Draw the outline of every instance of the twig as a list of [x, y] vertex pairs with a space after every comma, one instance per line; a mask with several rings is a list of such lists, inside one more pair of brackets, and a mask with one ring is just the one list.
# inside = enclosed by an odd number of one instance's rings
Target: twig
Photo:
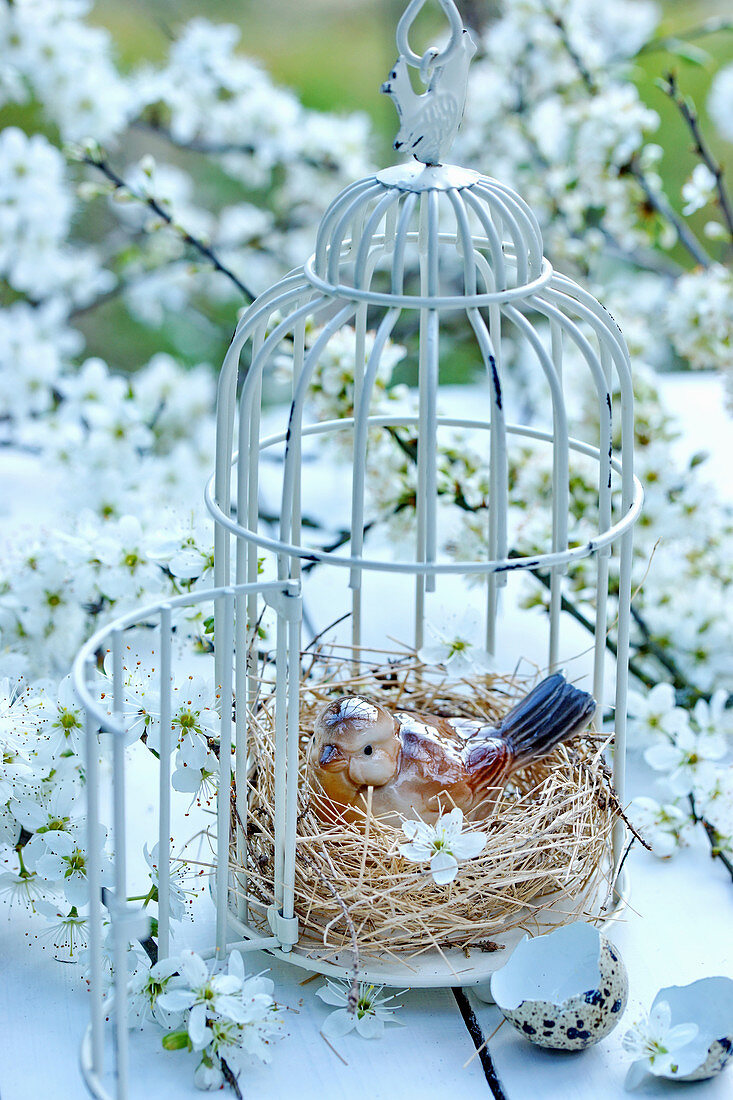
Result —
[[665, 93], [675, 105], [688, 128], [692, 137], [695, 151], [715, 179], [715, 186], [721, 211], [732, 242], [733, 242], [733, 206], [723, 181], [724, 169], [712, 152], [700, 129], [698, 113], [691, 99], [682, 95], [679, 90], [675, 74], [670, 72], [666, 74], [660, 85]]
[[319, 1033], [324, 1041], [332, 1052], [341, 1060], [344, 1065], [348, 1066], [348, 1061], [340, 1054], [323, 1033], [321, 1030]]
[[733, 880], [733, 863], [726, 855], [719, 845], [719, 839], [717, 831], [714, 826], [703, 817], [698, 814], [694, 796], [691, 792], [688, 797], [691, 810], [691, 814], [694, 822], [703, 826], [705, 832], [710, 845], [712, 858], [719, 859]]
[[158, 946], [156, 941], [150, 935], [144, 939], [139, 941], [141, 945], [150, 959], [151, 967], [158, 963]]
[[238, 1080], [230, 1066], [228, 1064], [224, 1057], [220, 1056], [220, 1062], [224, 1078], [227, 1083], [230, 1086], [238, 1100], [244, 1100], [238, 1082]]
[[[635, 834], [630, 840], [616, 870], [614, 879], [609, 890], [609, 898], [611, 897], [614, 889], [620, 878], [621, 872], [628, 857], [632, 849], [636, 839], [641, 839]], [[645, 847], [652, 851], [651, 847], [642, 841]], [[608, 898], [604, 906], [604, 911], [608, 902]]]
[[130, 195], [151, 210], [166, 224], [177, 232], [185, 243], [190, 246], [211, 263], [214, 269], [229, 279], [241, 294], [250, 302], [254, 301], [255, 295], [238, 277], [234, 272], [223, 264], [211, 247], [177, 224], [171, 215], [154, 197], [141, 194], [129, 185], [111, 166], [103, 155], [96, 155], [86, 152], [80, 158], [81, 162], [99, 171], [112, 185], [115, 193], [123, 192]]

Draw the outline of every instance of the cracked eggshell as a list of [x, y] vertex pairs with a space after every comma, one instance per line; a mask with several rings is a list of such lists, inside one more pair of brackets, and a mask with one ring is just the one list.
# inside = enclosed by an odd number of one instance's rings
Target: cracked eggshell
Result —
[[671, 1011], [671, 1026], [686, 1023], [696, 1023], [699, 1029], [697, 1036], [677, 1052], [676, 1064], [679, 1068], [674, 1075], [664, 1075], [674, 1080], [696, 1081], [716, 1076], [733, 1058], [733, 980], [726, 977], [710, 977], [698, 980], [686, 986], [674, 986], [661, 989], [655, 998], [652, 1007], [663, 1001], [669, 1004]]
[[626, 969], [615, 946], [592, 925], [577, 922], [560, 928], [548, 934], [532, 938], [525, 936], [502, 969], [493, 974], [491, 981], [491, 994], [507, 1020], [529, 1041], [549, 1049], [575, 1051], [586, 1049], [610, 1033], [619, 1021], [627, 1004], [628, 982]]

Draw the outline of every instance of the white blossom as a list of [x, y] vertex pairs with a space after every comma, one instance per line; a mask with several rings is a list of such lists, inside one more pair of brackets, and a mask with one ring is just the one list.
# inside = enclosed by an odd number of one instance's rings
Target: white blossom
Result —
[[180, 1013], [167, 1011], [159, 1004], [159, 997], [169, 986], [174, 975], [178, 973], [179, 960], [174, 957], [159, 961], [153, 965], [141, 959], [128, 981], [128, 1024], [129, 1028], [142, 1027], [146, 1019], [153, 1019], [163, 1028], [175, 1028], [180, 1020]]
[[[175, 857], [171, 857], [169, 875], [169, 910], [171, 920], [180, 921], [184, 918], [187, 894], [192, 895], [191, 891], [186, 891], [183, 885], [188, 869], [188, 865], [185, 860], [181, 860]], [[159, 875], [159, 845], [157, 842], [149, 852], [147, 844], [143, 845], [143, 854], [150, 871], [150, 877], [156, 892], [156, 897], [159, 901], [160, 880]]]
[[669, 683], [661, 682], [644, 694], [635, 690], [628, 691], [629, 731], [635, 743], [641, 747], [648, 743], [650, 738], [657, 739], [661, 736], [673, 737], [688, 727], [689, 719], [687, 712], [676, 704], [675, 691]]
[[635, 1088], [647, 1073], [657, 1076], [673, 1076], [676, 1071], [675, 1054], [698, 1035], [698, 1024], [686, 1023], [671, 1026], [671, 1010], [667, 1001], [661, 1001], [654, 1006], [646, 1019], [642, 1019], [626, 1032], [622, 1041], [623, 1048], [635, 1058], [628, 1071], [625, 1084], [627, 1088]]
[[191, 951], [187, 951], [173, 961], [177, 972], [155, 996], [153, 1008], [163, 1012], [182, 1014], [185, 1032], [168, 1034], [162, 1041], [173, 1049], [179, 1045], [179, 1036], [202, 1056], [193, 1079], [198, 1088], [219, 1088], [222, 1080], [221, 1061], [226, 1056], [227, 1063], [244, 1053], [269, 1061], [271, 1040], [280, 1033], [281, 1024], [272, 995], [274, 987], [271, 980], [260, 975], [246, 978], [241, 955], [234, 950], [229, 957], [227, 973], [212, 973], [200, 957]]
[[651, 846], [653, 855], [660, 859], [668, 858], [674, 854], [682, 841], [683, 834], [690, 821], [690, 814], [684, 812], [674, 803], [662, 804], [648, 796], [636, 796], [629, 805], [628, 812], [637, 829]]
[[718, 734], [697, 734], [687, 727], [676, 734], [673, 741], [656, 744], [647, 749], [644, 754], [647, 763], [657, 771], [665, 773], [665, 780], [676, 796], [690, 793], [698, 781], [710, 771], [711, 763], [719, 760], [727, 753], [724, 738]]
[[399, 845], [400, 855], [412, 862], [429, 862], [431, 875], [436, 884], [445, 885], [453, 881], [458, 873], [458, 862], [475, 858], [486, 846], [487, 834], [477, 831], [464, 831], [463, 811], [454, 807], [450, 812], [441, 814], [434, 826], [421, 821], [404, 821], [402, 827], [408, 842]]
[[716, 177], [705, 164], [700, 163], [695, 166], [689, 180], [683, 185], [682, 196], [685, 202], [683, 213], [689, 216], [708, 204], [714, 196], [716, 183]]
[[383, 986], [376, 987], [363, 981], [359, 982], [355, 1011], [348, 1009], [351, 985], [348, 981], [329, 980], [317, 990], [316, 994], [324, 1003], [338, 1007], [326, 1017], [321, 1030], [328, 1038], [340, 1038], [354, 1030], [363, 1038], [377, 1039], [382, 1037], [386, 1023], [402, 1024], [401, 1020], [394, 1018], [394, 1012], [402, 1006], [391, 1004], [397, 994], [383, 996]]
[[680, 277], [673, 286], [668, 302], [665, 319], [671, 342], [678, 354], [686, 359], [693, 368], [708, 369], [720, 365], [730, 365], [733, 360], [733, 272], [719, 263], [715, 263], [706, 268], [701, 268]]
[[428, 632], [434, 636], [435, 644], [425, 645], [418, 651], [418, 659], [428, 666], [441, 666], [451, 678], [460, 678], [475, 673], [485, 673], [494, 670], [494, 662], [488, 653], [475, 642], [480, 627], [477, 616], [468, 611], [459, 622], [446, 622], [445, 626], [439, 627], [430, 622], [426, 623]]

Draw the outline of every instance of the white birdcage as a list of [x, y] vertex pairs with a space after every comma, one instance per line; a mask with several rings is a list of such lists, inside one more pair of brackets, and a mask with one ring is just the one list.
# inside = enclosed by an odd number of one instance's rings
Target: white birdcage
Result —
[[[126, 949], [140, 915], [126, 903], [124, 657], [127, 630], [147, 625], [160, 684], [159, 958], [170, 955], [168, 876], [171, 846], [171, 673], [176, 657], [174, 626], [178, 610], [214, 604], [216, 660], [210, 674], [221, 700], [215, 881], [216, 943], [210, 954], [221, 958], [235, 941], [242, 950], [265, 949], [309, 970], [345, 975], [350, 959], [302, 938], [295, 897], [302, 614], [314, 584], [329, 588], [329, 618], [350, 613], [350, 654], [384, 644], [373, 609], [398, 600], [404, 641], [421, 648], [430, 598], [467, 577], [483, 579], [486, 647], [501, 661], [500, 591], [511, 575], [529, 571], [549, 577], [547, 669], [556, 669], [561, 651], [563, 574], [582, 558], [596, 561], [592, 688], [601, 714], [604, 706], [609, 562], [618, 556], [618, 601], [613, 772], [616, 793], [623, 804], [633, 525], [641, 509], [642, 489], [633, 474], [633, 401], [629, 356], [620, 330], [598, 301], [544, 260], [540, 228], [530, 208], [511, 188], [478, 173], [441, 162], [460, 122], [473, 44], [451, 0], [439, 0], [452, 26], [448, 46], [417, 56], [410, 47], [407, 32], [426, 0], [412, 0], [398, 28], [399, 60], [383, 90], [393, 96], [402, 120], [396, 146], [417, 158], [355, 182], [333, 201], [322, 219], [312, 259], [260, 296], [239, 321], [219, 379], [216, 468], [205, 498], [215, 522], [215, 589], [169, 601], [120, 618], [87, 642], [75, 665], [76, 685], [87, 709], [92, 1020], [81, 1057], [86, 1080], [94, 1096], [110, 1095], [103, 1078], [102, 898], [99, 863], [98, 730], [112, 734], [115, 884], [104, 896], [115, 946], [116, 1096], [127, 1096]], [[264, 605], [274, 619], [275, 794], [273, 899], [266, 912], [247, 892], [249, 724], [258, 682], [248, 653]], [[447, 556], [440, 541], [438, 439], [450, 428], [484, 440], [489, 494], [485, 558], [466, 561]], [[410, 552], [398, 555], [370, 535], [366, 473], [376, 433], [407, 428], [416, 441], [416, 519]], [[512, 552], [508, 523], [510, 448], [529, 443], [552, 451], [551, 541], [542, 553], [521, 557]], [[336, 436], [352, 445], [343, 524], [350, 534], [335, 547], [313, 544], [302, 522], [314, 444]], [[441, 373], [441, 325], [458, 317], [472, 335], [477, 361], [484, 365], [483, 399], [465, 415], [442, 416], [437, 405]], [[360, 959], [364, 978], [402, 986], [481, 985], [498, 965], [493, 954], [461, 958], [460, 975], [444, 952], [426, 951], [404, 968], [394, 956]], [[314, 371], [345, 326], [353, 327], [355, 362], [353, 416], [334, 420], [309, 419]], [[385, 347], [407, 318], [417, 332], [417, 409], [374, 414], [371, 400]], [[537, 397], [547, 403], [549, 426], [506, 422], [503, 392], [507, 343], [524, 348], [533, 365]], [[569, 435], [562, 353], [570, 346], [590, 374], [597, 404], [598, 438], [577, 440]], [[591, 536], [579, 538], [569, 524], [570, 476], [577, 455], [597, 467], [597, 524]], [[292, 362], [292, 392], [286, 405], [262, 406], [284, 355]], [[93, 686], [95, 662], [106, 649], [112, 654], [113, 705], [110, 713]], [[270, 493], [276, 482], [279, 516], [264, 523], [260, 515], [263, 467]], [[612, 875], [620, 863], [624, 826], [618, 821], [614, 831]], [[418, 97], [410, 85], [408, 66], [418, 69], [429, 90]], [[262, 558], [272, 563], [269, 580], [261, 576]], [[613, 877], [613, 904], [623, 892]], [[621, 421], [614, 446], [612, 417]]]

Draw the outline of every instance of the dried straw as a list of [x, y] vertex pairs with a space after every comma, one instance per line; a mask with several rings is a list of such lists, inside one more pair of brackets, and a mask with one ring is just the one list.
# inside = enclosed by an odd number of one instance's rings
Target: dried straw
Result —
[[[477, 676], [469, 685], [430, 678], [415, 657], [370, 661], [368, 655], [335, 657], [331, 651], [304, 655], [310, 672], [301, 685], [300, 771], [296, 852], [296, 909], [304, 938], [336, 951], [354, 944], [342, 907], [349, 911], [361, 954], [394, 953], [409, 967], [409, 958], [430, 949], [454, 947], [495, 950], [494, 937], [519, 926], [535, 934], [561, 922], [598, 919], [610, 875], [612, 826], [619, 809], [600, 750], [604, 740], [590, 730], [514, 776], [510, 784], [487, 805], [485, 817], [474, 826], [488, 833], [489, 842], [479, 857], [460, 865], [458, 877], [449, 887], [435, 885], [427, 867], [408, 862], [398, 853], [403, 831], [373, 815], [369, 798], [358, 821], [325, 825], [314, 810], [321, 792], [313, 787], [306, 766], [306, 751], [317, 712], [339, 694], [358, 693], [376, 698], [388, 707], [425, 711], [429, 713], [497, 720], [532, 685], [512, 677]], [[271, 694], [261, 699], [249, 720], [257, 764], [250, 778], [246, 868], [252, 918], [256, 924], [273, 900], [274, 842], [274, 700]], [[233, 871], [243, 870], [232, 849]]]

